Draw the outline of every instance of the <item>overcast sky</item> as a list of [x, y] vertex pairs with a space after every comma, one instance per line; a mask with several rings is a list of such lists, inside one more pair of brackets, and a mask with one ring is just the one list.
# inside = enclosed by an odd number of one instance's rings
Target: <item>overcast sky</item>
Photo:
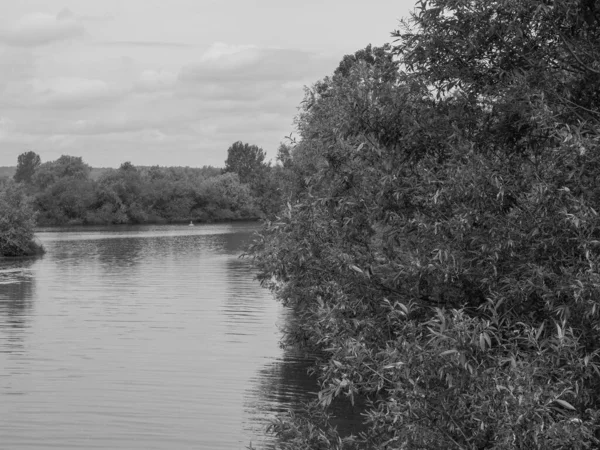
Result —
[[0, 22], [0, 166], [15, 165], [19, 154], [31, 149], [40, 155], [43, 162], [53, 160], [63, 154], [83, 157], [84, 161], [95, 167], [118, 167], [124, 160], [139, 165], [223, 166], [228, 147], [237, 140], [261, 146], [273, 158], [279, 143], [294, 130], [292, 122], [303, 96], [303, 87], [331, 74], [343, 56], [366, 46], [391, 42], [390, 34], [413, 7], [415, 0], [254, 0], [20, 0], [4, 2]]

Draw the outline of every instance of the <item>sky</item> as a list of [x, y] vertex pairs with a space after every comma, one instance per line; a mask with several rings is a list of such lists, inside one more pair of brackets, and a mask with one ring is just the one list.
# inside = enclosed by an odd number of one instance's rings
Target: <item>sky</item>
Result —
[[144, 166], [223, 166], [229, 146], [236, 141], [257, 145], [265, 150], [268, 159], [274, 159], [278, 147], [294, 130], [293, 121], [303, 97], [304, 88], [332, 73], [343, 56], [368, 46], [392, 42], [391, 33], [413, 8], [414, 0], [307, 0], [301, 1], [275, 0], [20, 0], [4, 2], [0, 26], [0, 166], [15, 166], [19, 154], [31, 150], [39, 154], [43, 162], [55, 160], [62, 155], [79, 156], [92, 167], [117, 167], [125, 161]]

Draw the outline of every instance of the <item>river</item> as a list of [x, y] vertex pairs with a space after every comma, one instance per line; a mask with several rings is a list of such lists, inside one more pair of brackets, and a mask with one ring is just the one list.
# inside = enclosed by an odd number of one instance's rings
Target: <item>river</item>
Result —
[[170, 449], [243, 449], [251, 443], [258, 448], [271, 447], [264, 431], [271, 417], [314, 397], [315, 382], [306, 375], [307, 361], [280, 348], [281, 329], [288, 314], [255, 280], [250, 261], [238, 257], [258, 225], [249, 223], [194, 226], [135, 226], [42, 230], [36, 234], [48, 252], [39, 259], [0, 260], [0, 448], [14, 450], [53, 449]]

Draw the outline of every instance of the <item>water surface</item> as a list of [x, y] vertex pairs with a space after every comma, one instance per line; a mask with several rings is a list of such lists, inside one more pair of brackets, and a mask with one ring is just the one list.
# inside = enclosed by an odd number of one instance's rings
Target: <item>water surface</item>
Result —
[[281, 326], [285, 324], [286, 313], [256, 281], [249, 261], [237, 257], [255, 229], [255, 223], [195, 226], [153, 226], [43, 230], [36, 234], [48, 251], [41, 259], [0, 260], [0, 449], [243, 449], [251, 442], [260, 449], [270, 447], [263, 431], [270, 417], [312, 397], [316, 385], [306, 375], [307, 362], [284, 352], [279, 346]]

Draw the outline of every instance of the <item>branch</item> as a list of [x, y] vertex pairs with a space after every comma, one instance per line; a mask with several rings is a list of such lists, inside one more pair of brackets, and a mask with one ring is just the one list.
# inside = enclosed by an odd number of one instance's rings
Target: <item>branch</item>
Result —
[[[558, 99], [563, 101], [571, 105], [571, 109], [581, 120], [585, 122], [584, 118], [580, 116], [574, 108], [578, 108], [583, 110], [591, 114], [596, 116], [600, 116], [600, 112], [588, 109], [566, 98], [555, 92], [554, 93], [554, 94]], [[594, 120], [598, 121], [598, 118]]]
[[596, 74], [600, 75], [600, 71], [594, 69], [590, 67], [580, 60], [580, 58], [576, 55], [567, 42], [567, 41], [564, 36], [560, 33], [559, 34], [559, 35], [563, 41], [565, 45], [565, 46], [569, 52], [584, 69]]
[[387, 378], [380, 373], [378, 372], [367, 364], [363, 362], [363, 365], [366, 367], [385, 381], [393, 385], [396, 384], [395, 382]]

